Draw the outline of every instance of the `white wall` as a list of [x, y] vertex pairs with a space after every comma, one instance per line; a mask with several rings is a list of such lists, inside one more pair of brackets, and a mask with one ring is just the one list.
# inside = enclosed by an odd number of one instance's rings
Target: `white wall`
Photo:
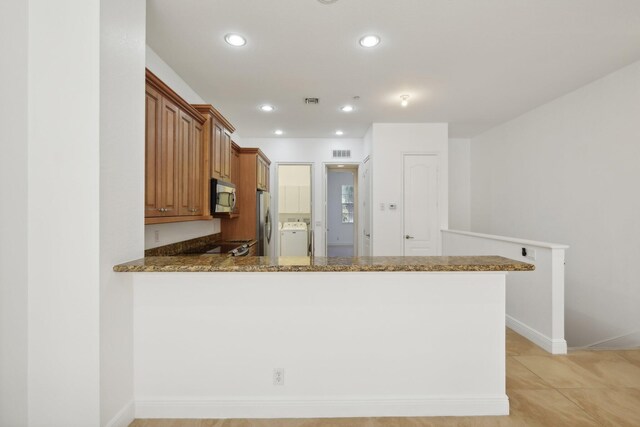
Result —
[[449, 139], [449, 229], [469, 230], [470, 226], [470, 139]]
[[144, 116], [145, 16], [145, 0], [111, 0], [101, 2], [100, 17], [100, 269], [100, 372], [101, 426], [127, 426], [133, 418], [133, 295], [131, 277], [112, 272], [113, 265], [142, 257], [144, 244], [143, 209], [141, 201], [144, 197]]
[[640, 329], [640, 289], [638, 285], [640, 250], [640, 198], [637, 193], [640, 180], [640, 61], [620, 70], [474, 138], [471, 143], [471, 227], [473, 231], [547, 241], [560, 241], [572, 247], [567, 254], [566, 277], [566, 337], [570, 346], [584, 346], [603, 341], [615, 344], [618, 336], [637, 337], [626, 344], [640, 345], [637, 333]]
[[[348, 272], [276, 273], [263, 274], [258, 281], [253, 273], [134, 273], [135, 312], [136, 413], [139, 418], [218, 418], [399, 416], [486, 414], [506, 414], [508, 409], [504, 378], [505, 366], [504, 272], [460, 273], [401, 272], [389, 273]], [[273, 386], [273, 368], [284, 368], [284, 385]]]
[[0, 126], [3, 130], [1, 139], [2, 153], [0, 157], [0, 199], [4, 208], [0, 209], [0, 426], [22, 427], [27, 425], [27, 282], [28, 278], [27, 227], [28, 107], [27, 100], [27, 79], [28, 3], [22, 0], [5, 0], [0, 3], [0, 91], [4, 100], [0, 105]]
[[[397, 256], [403, 254], [403, 210], [402, 206], [403, 170], [403, 153], [433, 153], [439, 156], [439, 193], [440, 224], [443, 229], [448, 228], [448, 125], [444, 123], [410, 123], [404, 124], [374, 123], [372, 127], [372, 207], [372, 256]], [[398, 210], [379, 210], [380, 203], [398, 203]]]
[[[324, 235], [325, 222], [323, 197], [324, 193], [324, 163], [340, 163], [332, 158], [332, 150], [351, 149], [351, 159], [342, 163], [354, 163], [359, 164], [363, 158], [363, 139], [335, 138], [308, 138], [304, 139], [288, 138], [243, 138], [243, 147], [256, 147], [261, 149], [271, 161], [270, 175], [272, 192], [277, 188], [275, 178], [276, 164], [281, 163], [307, 163], [312, 164], [313, 181], [312, 188], [313, 214], [315, 241], [315, 256], [323, 256], [325, 252]], [[278, 198], [278, 194], [273, 194], [272, 201], [274, 212]]]
[[29, 426], [98, 426], [100, 421], [99, 370], [100, 344], [100, 245], [100, 154], [99, 150], [100, 100], [100, 0], [29, 0], [28, 69], [28, 209], [20, 211], [28, 220], [28, 405]]
[[[151, 248], [207, 235], [220, 232], [220, 219], [216, 219], [204, 221], [193, 221], [174, 223], [149, 225], [145, 226], [145, 249]], [[202, 98], [161, 58], [148, 46], [146, 46], [146, 67], [159, 77], [165, 83], [188, 102], [192, 104], [206, 104], [207, 102]], [[234, 135], [234, 142], [239, 138]], [[156, 242], [156, 231], [158, 234], [158, 239]]]
[[328, 245], [353, 245], [354, 241], [354, 223], [342, 223], [342, 185], [354, 185], [355, 178], [354, 172], [348, 171], [340, 171], [330, 170], [327, 176], [327, 221], [328, 225], [327, 242]]
[[146, 45], [145, 51], [146, 55], [145, 59], [146, 67], [170, 87], [190, 104], [206, 104], [207, 102], [202, 98], [190, 87], [188, 83], [181, 78], [152, 48]]

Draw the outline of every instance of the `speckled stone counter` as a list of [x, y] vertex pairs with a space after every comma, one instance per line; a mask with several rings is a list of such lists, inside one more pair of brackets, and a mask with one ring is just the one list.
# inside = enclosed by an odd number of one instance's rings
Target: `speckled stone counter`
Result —
[[383, 272], [406, 271], [460, 272], [471, 271], [477, 272], [488, 271], [527, 271], [534, 270], [534, 265], [498, 256], [445, 256], [423, 257], [263, 257], [231, 257], [223, 255], [187, 255], [183, 256], [152, 256], [115, 266], [113, 271], [120, 272]]

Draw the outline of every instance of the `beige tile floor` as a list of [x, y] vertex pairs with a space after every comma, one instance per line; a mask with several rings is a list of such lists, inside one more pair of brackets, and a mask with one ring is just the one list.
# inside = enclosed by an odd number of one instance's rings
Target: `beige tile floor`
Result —
[[419, 418], [359, 418], [337, 419], [203, 420], [135, 420], [129, 427], [420, 427], [441, 426], [472, 427], [495, 426], [640, 426], [640, 350], [610, 351], [574, 351], [565, 356], [552, 356], [511, 330], [507, 330], [507, 391], [510, 401], [510, 415], [502, 417], [441, 417]]

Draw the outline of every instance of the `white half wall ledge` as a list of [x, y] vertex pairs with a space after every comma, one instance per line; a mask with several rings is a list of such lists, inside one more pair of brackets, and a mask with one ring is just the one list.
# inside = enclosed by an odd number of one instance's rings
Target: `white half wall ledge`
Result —
[[468, 236], [481, 238], [485, 239], [515, 243], [521, 244], [527, 246], [534, 246], [543, 248], [558, 249], [568, 249], [569, 245], [553, 243], [536, 241], [524, 239], [509, 237], [494, 235], [465, 231], [458, 230], [442, 229], [443, 232]]
[[413, 396], [405, 398], [392, 396], [376, 398], [351, 396], [296, 398], [233, 399], [225, 398], [216, 398], [191, 400], [183, 399], [140, 399], [136, 401], [135, 417], [147, 419], [160, 418], [222, 419], [245, 418], [300, 418], [377, 417], [468, 416], [509, 415], [509, 403], [506, 395], [495, 396], [468, 396], [464, 397], [428, 396], [421, 398]]
[[[508, 327], [531, 341], [551, 354], [567, 354], [564, 320], [565, 314], [564, 292], [565, 284], [565, 251], [570, 246], [563, 244], [544, 242], [464, 231], [442, 229], [442, 255], [458, 256], [477, 255], [497, 255], [536, 265], [536, 270], [529, 272], [512, 272], [507, 275], [506, 297], [506, 315], [505, 322]], [[527, 248], [528, 256], [522, 256], [521, 248]]]

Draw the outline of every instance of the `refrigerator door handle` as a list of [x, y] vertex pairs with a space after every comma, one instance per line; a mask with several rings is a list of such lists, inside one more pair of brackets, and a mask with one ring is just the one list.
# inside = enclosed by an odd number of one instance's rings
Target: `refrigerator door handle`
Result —
[[271, 243], [270, 242], [272, 235], [272, 223], [271, 219], [270, 210], [269, 211], [268, 209], [266, 218], [267, 236], [267, 243]]

